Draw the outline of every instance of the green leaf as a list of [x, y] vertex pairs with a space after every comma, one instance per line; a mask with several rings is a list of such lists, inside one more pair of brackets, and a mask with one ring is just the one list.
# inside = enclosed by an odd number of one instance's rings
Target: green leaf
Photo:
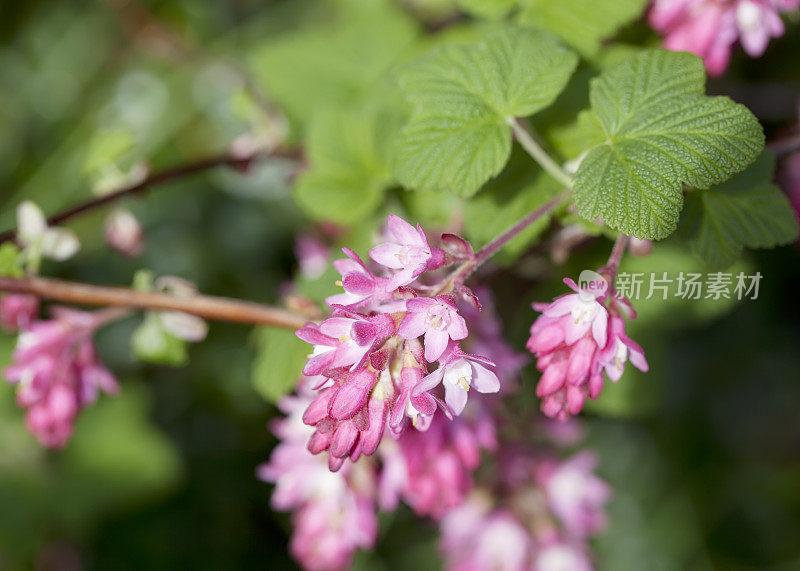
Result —
[[561, 39], [589, 58], [598, 54], [602, 40], [614, 36], [619, 28], [637, 19], [645, 8], [648, 0], [526, 0], [527, 7], [520, 13], [519, 19], [520, 23], [546, 29], [558, 35]]
[[548, 33], [510, 28], [490, 35], [480, 43], [443, 46], [404, 69], [400, 77], [401, 87], [414, 109], [411, 118], [403, 130], [394, 155], [394, 174], [404, 186], [417, 190], [449, 190], [466, 197], [473, 195], [490, 178], [498, 174], [507, 162], [511, 149], [510, 118], [530, 115], [550, 105], [565, 86], [577, 63], [576, 55], [564, 48]]
[[408, 15], [388, 0], [349, 0], [329, 3], [335, 7], [323, 22], [316, 22], [266, 44], [252, 56], [252, 67], [272, 99], [297, 123], [303, 123], [319, 109], [326, 106], [354, 102], [388, 71], [418, 35], [418, 27]]
[[[513, 154], [508, 168], [497, 178], [489, 183], [481, 193], [465, 203], [463, 213], [466, 236], [477, 250], [551, 198], [561, 190], [561, 186], [537, 167], [524, 152], [518, 151]], [[501, 263], [510, 263], [522, 254], [550, 223], [550, 216], [547, 215], [538, 220], [506, 244], [496, 256]]]
[[592, 108], [603, 127], [605, 142], [593, 148], [582, 161], [574, 180], [575, 201], [580, 214], [591, 220], [599, 216], [612, 228], [641, 238], [660, 239], [670, 234], [676, 227], [683, 202], [683, 183], [701, 189], [720, 183], [745, 168], [758, 156], [764, 145], [763, 131], [755, 117], [744, 107], [725, 97], [708, 97], [704, 95], [705, 72], [701, 59], [693, 55], [659, 50], [647, 50], [610, 69], [592, 82], [590, 96]]
[[744, 247], [753, 248], [769, 248], [793, 242], [798, 236], [798, 223], [797, 218], [787, 198], [772, 182], [775, 160], [771, 153], [765, 152], [747, 169], [724, 183], [705, 190], [700, 190], [688, 193], [678, 232], [679, 237], [689, 243], [693, 252], [706, 263], [717, 268], [728, 267], [741, 256]]
[[263, 327], [255, 330], [255, 340], [257, 347], [257, 354], [253, 366], [253, 383], [257, 391], [268, 401], [275, 402], [294, 388], [300, 375], [311, 348], [306, 343], [297, 338], [294, 332], [281, 329]]
[[140, 361], [157, 364], [175, 366], [184, 365], [188, 360], [186, 342], [170, 333], [163, 328], [158, 312], [147, 312], [143, 321], [134, 332], [131, 338], [131, 346], [134, 357]]
[[381, 202], [385, 190], [393, 181], [388, 164], [388, 146], [400, 128], [401, 117], [397, 109], [359, 106], [355, 108], [343, 108], [329, 109], [318, 114], [310, 126], [307, 142], [310, 169], [298, 178], [294, 193], [295, 202], [312, 218], [332, 221], [343, 224], [351, 224], [361, 221], [373, 212]]
[[511, 10], [516, 6], [518, 0], [457, 0], [457, 6], [472, 16], [493, 20], [502, 18], [508, 15]]
[[0, 245], [0, 276], [18, 278], [23, 277], [23, 271], [20, 259], [20, 251], [11, 241]]

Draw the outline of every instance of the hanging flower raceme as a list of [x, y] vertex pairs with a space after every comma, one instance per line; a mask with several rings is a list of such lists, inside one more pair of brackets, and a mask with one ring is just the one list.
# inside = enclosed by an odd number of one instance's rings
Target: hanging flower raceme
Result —
[[727, 68], [734, 45], [738, 40], [746, 52], [754, 58], [763, 54], [771, 38], [783, 36], [784, 26], [779, 13], [795, 10], [800, 6], [800, 0], [654, 0], [649, 16], [650, 25], [665, 36], [664, 47], [676, 51], [688, 51], [702, 57], [710, 75], [720, 75]]
[[387, 440], [381, 447], [380, 454], [384, 467], [380, 482], [382, 509], [394, 509], [401, 497], [419, 516], [428, 516], [438, 519], [450, 510], [460, 505], [473, 488], [473, 474], [479, 465], [482, 450], [496, 451], [497, 443], [494, 421], [485, 408], [481, 400], [470, 401], [470, 409], [460, 416], [451, 420], [439, 415], [432, 419], [425, 431], [411, 430], [403, 432], [396, 443]]
[[345, 466], [336, 473], [330, 471], [323, 458], [311, 454], [305, 444], [314, 429], [303, 423], [304, 411], [314, 397], [310, 386], [320, 379], [306, 378], [300, 384], [298, 396], [286, 396], [279, 401], [279, 407], [288, 416], [273, 423], [272, 430], [282, 441], [273, 451], [269, 462], [260, 466], [257, 472], [260, 479], [276, 484], [271, 503], [276, 510], [292, 511], [293, 534], [290, 543], [290, 551], [306, 570], [349, 569], [355, 550], [372, 548], [377, 538], [378, 524], [374, 497], [375, 483], [371, 467], [360, 464]]
[[[446, 235], [443, 241], [450, 251], [454, 242], [459, 245], [459, 255], [447, 254], [444, 249], [431, 245], [421, 226], [414, 227], [397, 216], [390, 216], [387, 225], [388, 240], [370, 250], [370, 257], [384, 267], [368, 267], [356, 253], [344, 248], [345, 257], [332, 263], [342, 277], [340, 284], [345, 292], [326, 298], [332, 316], [318, 324], [310, 323], [296, 332], [297, 336], [312, 345], [313, 349], [303, 370], [304, 375], [321, 377], [317, 395], [304, 414], [304, 422], [316, 428], [308, 444], [313, 453], [328, 452], [330, 470], [338, 470], [347, 459], [353, 460], [375, 452], [388, 425], [393, 437], [398, 438], [409, 425], [421, 431], [428, 428], [437, 409], [450, 417], [460, 414], [466, 404], [468, 390], [473, 387], [480, 392], [497, 392], [500, 386], [491, 361], [481, 356], [464, 353], [458, 344], [470, 334], [453, 295], [457, 285], [460, 291], [467, 289], [445, 276], [427, 273], [470, 258], [472, 249], [459, 237]], [[436, 387], [444, 384], [444, 396]]]
[[86, 312], [63, 308], [53, 308], [53, 319], [31, 322], [21, 333], [13, 355], [13, 362], [2, 373], [9, 382], [17, 384], [17, 403], [27, 410], [26, 421], [28, 427], [44, 446], [57, 448], [65, 445], [73, 431], [75, 420], [80, 410], [96, 401], [99, 391], [111, 394], [118, 392], [118, 385], [112, 373], [98, 361], [92, 339], [94, 332], [102, 325], [120, 316], [119, 310]]
[[563, 420], [582, 411], [586, 398], [596, 399], [602, 390], [604, 382], [603, 371], [613, 382], [619, 380], [627, 360], [642, 371], [647, 371], [648, 367], [643, 350], [625, 334], [625, 321], [620, 312], [632, 318], [636, 316], [627, 300], [608, 296], [607, 289], [595, 291], [581, 290], [570, 278], [563, 280], [575, 293], [563, 295], [550, 303], [534, 303], [533, 308], [542, 313], [532, 325], [527, 347], [537, 358], [537, 368], [543, 373], [535, 391], [542, 400], [541, 407], [546, 416]]
[[442, 535], [440, 545], [447, 570], [487, 569], [531, 569], [539, 571], [590, 571], [594, 568], [589, 557], [588, 539], [606, 530], [605, 505], [610, 497], [610, 487], [595, 475], [596, 457], [591, 451], [586, 451], [566, 460], [560, 460], [547, 448], [525, 448], [513, 445], [500, 448], [498, 478], [493, 492], [479, 488], [460, 505], [447, 512], [440, 522]]

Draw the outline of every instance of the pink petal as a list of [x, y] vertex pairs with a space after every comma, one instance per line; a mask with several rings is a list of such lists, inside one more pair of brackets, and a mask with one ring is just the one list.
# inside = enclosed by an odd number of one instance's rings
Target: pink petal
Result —
[[376, 262], [386, 267], [393, 269], [402, 269], [404, 266], [397, 256], [401, 250], [401, 246], [394, 243], [386, 242], [372, 248], [369, 252], [370, 257]]
[[397, 334], [405, 339], [415, 339], [425, 333], [428, 328], [424, 313], [417, 313], [409, 312], [403, 319], [397, 331]]
[[478, 364], [473, 362], [471, 364], [473, 371], [473, 376], [471, 382], [471, 386], [481, 393], [495, 393], [499, 391], [500, 387], [500, 383], [495, 373]]
[[448, 345], [449, 337], [446, 331], [435, 329], [428, 329], [425, 333], [424, 339], [425, 353], [425, 359], [430, 363], [436, 361], [444, 352]]
[[401, 218], [395, 215], [389, 215], [388, 217], [387, 224], [388, 228], [393, 235], [401, 244], [412, 245], [426, 245], [421, 239], [418, 229], [413, 226]]
[[460, 385], [456, 383], [455, 384], [447, 383], [445, 385], [445, 400], [456, 416], [462, 412], [465, 407], [468, 397], [467, 391]]

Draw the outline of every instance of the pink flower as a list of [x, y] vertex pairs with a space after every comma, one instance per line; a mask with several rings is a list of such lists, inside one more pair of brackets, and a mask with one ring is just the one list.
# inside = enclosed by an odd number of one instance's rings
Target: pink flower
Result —
[[543, 312], [533, 324], [527, 348], [537, 356], [537, 367], [543, 374], [537, 385], [537, 396], [543, 399], [541, 407], [545, 415], [562, 420], [581, 411], [587, 397], [594, 399], [598, 397], [603, 387], [603, 369], [614, 382], [620, 378], [625, 360], [630, 358], [633, 364], [643, 371], [648, 369], [642, 348], [625, 335], [625, 322], [617, 311], [629, 311], [627, 301], [618, 298], [612, 301], [614, 312], [611, 319], [601, 297], [595, 297], [579, 290], [572, 280], [565, 279], [565, 283], [578, 293], [562, 296], [550, 304], [533, 303], [534, 308]]
[[734, 45], [738, 39], [747, 53], [754, 57], [762, 56], [771, 37], [779, 37], [785, 32], [779, 13], [798, 8], [798, 0], [654, 0], [649, 16], [652, 27], [665, 35], [664, 47], [676, 51], [688, 51], [702, 57], [710, 74], [719, 76], [727, 68]]
[[426, 235], [419, 224], [415, 228], [398, 216], [390, 215], [388, 219], [388, 231], [394, 239], [376, 246], [370, 250], [370, 257], [376, 262], [386, 267], [397, 271], [386, 284], [386, 291], [392, 291], [413, 281], [425, 271], [435, 269], [442, 266], [445, 260], [444, 252], [438, 248], [429, 246]]
[[110, 394], [118, 392], [118, 385], [111, 372], [98, 362], [92, 342], [92, 335], [97, 328], [108, 320], [109, 312], [90, 313], [62, 308], [55, 308], [54, 319], [34, 322], [21, 334], [13, 354], [13, 363], [2, 372], [8, 381], [18, 384], [17, 403], [28, 410], [26, 420], [28, 427], [45, 447], [63, 447], [72, 434], [75, 419], [80, 409], [94, 402], [101, 390]]
[[642, 348], [625, 334], [625, 320], [619, 316], [610, 317], [609, 338], [605, 348], [598, 355], [598, 359], [607, 376], [614, 382], [619, 380], [624, 370], [624, 364], [628, 359], [636, 367], [643, 372], [647, 372], [649, 368]]
[[736, 20], [742, 46], [749, 55], [757, 57], [764, 53], [771, 37], [779, 37], [783, 35], [784, 31], [783, 23], [777, 11], [777, 6], [770, 0], [739, 0], [736, 9]]
[[313, 429], [302, 423], [302, 413], [314, 395], [307, 386], [314, 380], [308, 379], [301, 383], [298, 397], [283, 397], [278, 406], [289, 416], [273, 424], [273, 432], [282, 440], [273, 452], [268, 463], [259, 466], [257, 473], [260, 479], [276, 484], [271, 503], [276, 510], [296, 510], [291, 520], [294, 528], [290, 546], [291, 553], [306, 569], [346, 569], [351, 565], [354, 552], [358, 549], [369, 549], [376, 543], [378, 526], [373, 496], [373, 477], [370, 469], [361, 469], [355, 465], [344, 466], [340, 472], [331, 472], [324, 460], [306, 450], [306, 440]]
[[[391, 481], [382, 484], [383, 505], [392, 504], [387, 498], [401, 497], [417, 514], [439, 518], [449, 510], [461, 504], [473, 486], [473, 472], [479, 467], [481, 450], [494, 450], [497, 446], [494, 424], [490, 416], [477, 405], [469, 414], [457, 419], [449, 420], [440, 415], [434, 416], [427, 431], [408, 430], [402, 433], [395, 446], [382, 447], [381, 454], [385, 464], [391, 466], [387, 476]], [[396, 460], [399, 455], [403, 462]]]
[[532, 571], [593, 571], [594, 568], [584, 552], [576, 546], [567, 543], [555, 542], [539, 548], [536, 553]]
[[326, 298], [326, 303], [331, 306], [336, 304], [349, 307], [368, 303], [374, 299], [378, 301], [387, 298], [386, 291], [387, 278], [376, 277], [365, 265], [358, 255], [348, 248], [342, 248], [347, 258], [334, 261], [333, 266], [342, 276], [342, 286], [345, 292]]
[[328, 265], [329, 253], [329, 248], [317, 238], [310, 234], [300, 234], [295, 238], [294, 252], [300, 267], [300, 273], [305, 277], [309, 279], [316, 279], [323, 275]]
[[369, 355], [381, 342], [394, 334], [395, 330], [394, 321], [387, 314], [379, 314], [369, 318], [346, 311], [347, 317], [335, 316], [324, 321], [319, 325], [311, 323], [296, 331], [297, 337], [315, 346], [311, 355], [303, 370], [304, 375], [317, 375], [327, 370], [345, 366], [351, 366], [351, 372], [361, 367]]
[[386, 424], [389, 403], [386, 401], [393, 396], [394, 390], [387, 371], [382, 371], [380, 381], [371, 367], [365, 367], [355, 373], [342, 373], [340, 378], [332, 386], [322, 389], [303, 414], [303, 423], [316, 428], [308, 443], [308, 450], [315, 455], [328, 450], [328, 464], [331, 471], [338, 471], [348, 458], [354, 462], [362, 455], [373, 455], [381, 440]]
[[144, 236], [142, 228], [138, 220], [129, 210], [123, 209], [116, 209], [111, 212], [106, 220], [105, 227], [104, 236], [106, 243], [123, 256], [132, 258], [140, 255], [144, 248]]
[[[599, 367], [594, 360], [598, 347], [605, 347], [607, 340], [608, 313], [605, 307], [594, 297], [579, 293], [560, 296], [550, 304], [533, 303], [533, 307], [543, 313], [532, 325], [527, 347], [537, 358], [537, 367], [543, 374], [537, 386], [537, 394], [542, 400], [542, 411], [548, 416], [564, 420], [571, 414], [577, 414], [582, 409], [587, 395], [596, 398], [602, 386], [602, 379], [599, 375]], [[564, 280], [576, 292], [580, 291], [571, 279]]]
[[425, 358], [428, 362], [433, 362], [439, 359], [447, 347], [449, 339], [460, 340], [469, 336], [465, 320], [459, 315], [454, 299], [448, 295], [441, 295], [434, 298], [416, 298], [408, 300], [406, 305], [408, 312], [398, 328], [397, 334], [406, 339], [414, 339], [424, 334]]
[[783, 160], [778, 173], [778, 181], [787, 194], [792, 205], [799, 219], [800, 217], [800, 152], [796, 152]]
[[406, 342], [406, 347], [403, 357], [403, 364], [400, 376], [401, 380], [399, 395], [393, 406], [389, 421], [389, 427], [397, 437], [403, 432], [405, 418], [410, 418], [414, 427], [418, 430], [425, 431], [429, 428], [438, 404], [437, 399], [428, 393], [412, 394], [413, 389], [421, 382], [427, 370], [422, 364], [422, 349], [417, 339]]
[[492, 295], [489, 289], [481, 286], [475, 290], [476, 295], [480, 298], [482, 306], [480, 310], [465, 303], [462, 313], [467, 323], [471, 335], [467, 341], [469, 353], [485, 356], [495, 364], [494, 369], [496, 375], [501, 382], [503, 392], [509, 392], [515, 390], [521, 369], [530, 360], [526, 354], [517, 352], [509, 342], [504, 338], [502, 324], [495, 310]]
[[442, 382], [445, 389], [445, 401], [455, 415], [461, 414], [467, 402], [469, 388], [474, 387], [479, 393], [494, 393], [499, 391], [500, 383], [496, 375], [485, 367], [495, 366], [492, 362], [482, 357], [463, 353], [456, 342], [450, 342], [436, 370], [428, 375], [417, 384], [412, 393], [414, 397], [428, 392]]
[[8, 294], [0, 297], [0, 323], [4, 330], [11, 332], [27, 329], [36, 317], [39, 310], [39, 299], [35, 296], [24, 294]]
[[605, 530], [607, 523], [604, 507], [611, 496], [611, 490], [607, 483], [593, 474], [598, 461], [596, 455], [590, 451], [584, 451], [555, 467], [551, 464], [545, 464], [540, 471], [540, 481], [547, 496], [548, 502], [553, 512], [560, 520], [568, 536], [580, 539], [597, 534]]
[[440, 523], [442, 536], [440, 546], [444, 559], [446, 569], [453, 571], [473, 571], [487, 569], [502, 571], [520, 571], [529, 567], [533, 547], [531, 539], [527, 531], [522, 525], [509, 511], [502, 509], [489, 510], [486, 500], [479, 496], [473, 496], [461, 506], [449, 512]]

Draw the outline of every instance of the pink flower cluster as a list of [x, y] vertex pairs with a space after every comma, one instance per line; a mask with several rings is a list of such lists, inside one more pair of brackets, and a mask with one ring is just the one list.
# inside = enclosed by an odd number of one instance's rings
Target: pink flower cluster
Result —
[[[386, 424], [394, 438], [383, 438], [375, 455], [353, 463], [344, 463], [337, 472], [331, 472], [323, 457], [311, 453], [306, 443], [314, 440], [317, 428], [304, 423], [308, 410], [318, 397], [312, 387], [326, 381], [326, 377], [302, 377], [297, 396], [286, 397], [278, 404], [288, 416], [272, 425], [273, 431], [281, 440], [267, 464], [258, 469], [260, 478], [276, 484], [272, 502], [276, 509], [293, 511], [293, 534], [290, 543], [291, 553], [305, 569], [343, 569], [348, 568], [355, 550], [371, 548], [377, 539], [377, 509], [388, 511], [396, 509], [402, 500], [419, 515], [438, 518], [462, 503], [474, 488], [474, 476], [483, 451], [495, 451], [497, 447], [495, 422], [489, 408], [490, 399], [471, 398], [461, 415], [450, 420], [444, 415], [426, 416], [413, 412], [411, 389], [424, 375], [417, 359], [424, 360], [422, 342], [412, 339], [405, 376], [392, 409], [395, 419], [387, 418]], [[522, 364], [523, 358], [512, 351], [499, 336], [500, 330], [489, 305], [484, 312], [467, 311], [467, 325], [478, 333], [472, 342], [486, 347], [488, 357], [506, 356], [509, 376], [519, 374], [519, 368], [511, 370], [510, 362]], [[409, 414], [418, 427], [424, 426], [426, 430], [395, 430]], [[383, 391], [383, 382], [392, 383], [385, 373], [376, 388]]]
[[[489, 359], [461, 351], [460, 342], [470, 334], [454, 294], [461, 294], [466, 303], [477, 303], [477, 299], [447, 276], [434, 276], [433, 272], [452, 264], [468, 260], [472, 251], [461, 238], [449, 235], [443, 236], [443, 244], [449, 251], [431, 245], [421, 226], [414, 227], [397, 216], [388, 216], [386, 240], [369, 251], [376, 268], [369, 267], [352, 250], [344, 249], [346, 257], [333, 263], [341, 278], [342, 292], [325, 300], [331, 309], [331, 317], [319, 324], [310, 323], [296, 332], [297, 336], [314, 347], [302, 374], [316, 379], [314, 389], [320, 391], [303, 415], [303, 421], [316, 429], [309, 441], [309, 450], [316, 454], [327, 450], [330, 470], [338, 470], [348, 458], [352, 461], [376, 451], [387, 427], [395, 439], [410, 425], [423, 432], [429, 428], [438, 408], [451, 418], [463, 412], [471, 387], [482, 393], [498, 392], [500, 384]], [[431, 371], [429, 366], [438, 362], [438, 367]], [[444, 386], [443, 396], [438, 385]]]
[[532, 325], [527, 347], [537, 358], [537, 367], [542, 373], [535, 392], [542, 400], [541, 408], [546, 416], [563, 420], [581, 411], [587, 398], [596, 399], [602, 390], [604, 382], [603, 371], [614, 383], [620, 378], [627, 360], [643, 372], [649, 369], [642, 348], [627, 336], [622, 311], [632, 318], [636, 316], [626, 299], [608, 297], [606, 290], [598, 290], [597, 294], [580, 288], [569, 278], [563, 281], [575, 292], [558, 297], [551, 303], [534, 303], [533, 308], [542, 313]]
[[109, 319], [107, 310], [92, 313], [62, 308], [53, 308], [51, 320], [37, 320], [38, 300], [29, 296], [9, 296], [0, 301], [0, 318], [5, 326], [13, 325], [21, 331], [13, 356], [13, 362], [2, 373], [9, 382], [18, 384], [17, 403], [27, 410], [26, 421], [28, 428], [45, 447], [63, 447], [73, 432], [75, 419], [82, 408], [94, 402], [100, 391], [113, 394], [119, 389], [111, 372], [98, 361], [92, 339], [95, 330]]
[[293, 510], [292, 522], [294, 530], [289, 547], [293, 556], [305, 569], [316, 570], [346, 569], [351, 565], [354, 552], [359, 549], [370, 549], [377, 539], [378, 523], [374, 500], [376, 481], [371, 467], [363, 463], [345, 465], [337, 473], [332, 472], [321, 458], [310, 453], [305, 444], [314, 429], [303, 423], [303, 411], [314, 396], [306, 380], [301, 384], [299, 396], [283, 398], [278, 405], [287, 416], [273, 424], [273, 432], [282, 440], [273, 452], [269, 462], [258, 467], [258, 477], [275, 485], [271, 506], [277, 510]]
[[440, 549], [443, 555], [446, 569], [454, 571], [485, 569], [552, 571], [590, 571], [594, 568], [589, 558], [588, 538], [604, 531], [606, 524], [604, 507], [610, 496], [610, 487], [593, 473], [597, 460], [591, 452], [583, 452], [565, 461], [560, 461], [548, 453], [517, 452], [501, 456], [502, 487], [507, 495], [502, 503], [485, 490], [477, 490], [463, 504], [447, 513], [441, 521], [441, 535]]
[[738, 40], [750, 56], [757, 57], [763, 54], [771, 38], [783, 36], [784, 26], [779, 13], [799, 9], [800, 0], [654, 0], [649, 15], [649, 21], [653, 28], [665, 36], [664, 47], [676, 51], [688, 51], [702, 57], [710, 75], [720, 75], [727, 68], [733, 47]]

